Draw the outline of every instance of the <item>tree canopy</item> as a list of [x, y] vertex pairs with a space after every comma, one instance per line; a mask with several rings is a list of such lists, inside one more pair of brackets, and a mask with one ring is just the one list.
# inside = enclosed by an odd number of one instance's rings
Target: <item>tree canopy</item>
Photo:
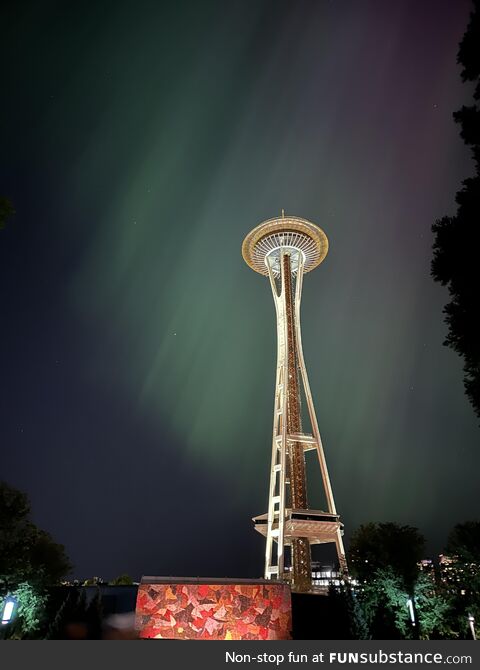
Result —
[[110, 585], [132, 585], [134, 584], [133, 580], [131, 576], [125, 573], [110, 581]]
[[418, 564], [422, 557], [425, 545], [425, 539], [418, 529], [410, 526], [389, 522], [385, 523], [370, 523], [362, 525], [354, 532], [350, 544], [349, 557], [348, 561], [353, 573], [362, 581], [372, 579], [378, 570], [391, 570], [395, 576], [399, 578], [404, 588], [411, 593], [418, 574]]
[[0, 544], [1, 548], [0, 557], [0, 590], [5, 591], [24, 582], [42, 586], [46, 586], [58, 583], [72, 569], [63, 546], [54, 542], [49, 533], [38, 528], [30, 519], [30, 504], [27, 497], [23, 492], [11, 487], [4, 482], [0, 482]]
[[478, 564], [480, 561], [480, 521], [468, 521], [454, 526], [447, 539], [446, 552], [450, 555], [454, 556], [461, 561], [467, 563], [473, 563]]
[[455, 122], [461, 126], [460, 136], [471, 149], [475, 167], [475, 175], [463, 181], [461, 190], [456, 193], [457, 213], [453, 216], [446, 216], [435, 222], [432, 228], [435, 235], [431, 270], [433, 278], [448, 288], [451, 300], [444, 308], [445, 320], [448, 326], [448, 333], [444, 343], [462, 356], [464, 363], [464, 381], [465, 391], [478, 417], [480, 417], [480, 323], [478, 317], [478, 293], [480, 286], [480, 265], [478, 261], [478, 250], [480, 246], [480, 110], [478, 104], [480, 97], [480, 0], [474, 0], [474, 7], [467, 30], [460, 44], [457, 61], [462, 65], [461, 80], [475, 83], [473, 98], [475, 103], [470, 106], [464, 106], [454, 114]]

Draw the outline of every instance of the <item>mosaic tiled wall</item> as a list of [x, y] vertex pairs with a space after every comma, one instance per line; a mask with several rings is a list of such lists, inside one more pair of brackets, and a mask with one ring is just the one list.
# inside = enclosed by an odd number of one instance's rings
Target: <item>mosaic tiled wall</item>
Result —
[[194, 583], [171, 583], [141, 584], [138, 591], [136, 610], [136, 626], [142, 638], [213, 639], [251, 640], [256, 639], [290, 639], [291, 621], [291, 599], [289, 587], [282, 584], [235, 584], [230, 582], [222, 584]]

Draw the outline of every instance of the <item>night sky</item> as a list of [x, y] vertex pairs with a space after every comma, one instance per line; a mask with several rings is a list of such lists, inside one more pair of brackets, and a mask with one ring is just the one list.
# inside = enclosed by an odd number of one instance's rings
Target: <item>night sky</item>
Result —
[[[304, 351], [338, 509], [349, 535], [361, 522], [390, 520], [417, 526], [427, 535], [429, 554], [439, 553], [452, 524], [479, 516], [480, 429], [462, 388], [462, 361], [442, 344], [446, 334], [442, 313], [448, 292], [429, 278], [433, 220], [454, 211], [454, 192], [473, 168], [451, 113], [470, 100], [471, 88], [461, 83], [456, 54], [471, 9], [468, 1], [193, 0], [189, 2], [7, 2], [1, 11], [0, 195], [10, 196], [18, 213], [0, 234], [0, 478], [30, 494], [35, 521], [66, 546], [77, 576], [155, 575], [261, 576], [265, 541], [254, 531], [251, 517], [267, 510], [276, 346], [274, 309], [268, 281], [245, 266], [241, 256], [241, 240], [259, 221], [285, 212], [317, 222], [330, 238], [327, 260], [304, 280], [302, 314]], [[316, 503], [314, 482], [310, 484], [311, 505]]]

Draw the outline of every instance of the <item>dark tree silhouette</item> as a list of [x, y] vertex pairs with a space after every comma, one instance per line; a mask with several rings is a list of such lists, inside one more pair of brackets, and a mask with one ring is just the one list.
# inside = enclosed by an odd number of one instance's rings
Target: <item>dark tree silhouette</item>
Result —
[[456, 557], [463, 562], [468, 563], [473, 563], [478, 564], [480, 557], [480, 521], [468, 521], [463, 523], [458, 524], [453, 528], [448, 537], [446, 549], [447, 553]]
[[480, 417], [480, 323], [478, 306], [480, 283], [479, 251], [480, 247], [480, 110], [478, 104], [480, 97], [480, 0], [473, 0], [474, 7], [467, 30], [461, 42], [457, 59], [463, 68], [461, 74], [463, 81], [474, 82], [474, 105], [464, 106], [454, 114], [454, 120], [461, 125], [461, 137], [471, 149], [475, 167], [475, 175], [465, 180], [456, 196], [458, 206], [456, 216], [447, 216], [435, 222], [432, 228], [435, 235], [433, 247], [432, 275], [435, 280], [448, 287], [451, 300], [444, 308], [445, 320], [448, 326], [448, 333], [444, 344], [456, 351], [464, 359], [464, 381], [465, 391], [478, 417]]
[[425, 545], [425, 539], [418, 529], [413, 527], [389, 522], [385, 523], [370, 523], [362, 525], [353, 533], [350, 544], [348, 563], [353, 573], [361, 580], [370, 580], [374, 578], [379, 570], [391, 570], [401, 581], [406, 591], [412, 593], [419, 569], [418, 564], [422, 557]]
[[42, 587], [49, 586], [58, 582], [72, 569], [65, 552], [64, 547], [54, 542], [51, 536], [46, 532], [38, 528], [30, 519], [30, 506], [27, 495], [0, 481], [0, 592], [5, 592], [24, 582]]
[[11, 593], [17, 602], [15, 619], [2, 630], [3, 636], [15, 639], [27, 639], [38, 634], [44, 625], [46, 616], [46, 607], [49, 597], [47, 591], [50, 586], [59, 582], [71, 569], [70, 565], [63, 546], [55, 543], [50, 535], [36, 526], [30, 519], [30, 505], [26, 494], [0, 481], [0, 598]]
[[132, 585], [135, 583], [134, 582], [131, 576], [125, 573], [110, 581], [110, 585]]

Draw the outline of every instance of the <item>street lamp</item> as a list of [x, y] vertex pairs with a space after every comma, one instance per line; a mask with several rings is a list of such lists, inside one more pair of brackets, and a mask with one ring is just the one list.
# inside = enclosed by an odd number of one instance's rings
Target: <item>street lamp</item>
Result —
[[475, 620], [473, 616], [474, 615], [469, 614], [468, 617], [469, 624], [473, 640], [477, 640], [476, 636], [474, 624]]
[[8, 596], [5, 600], [3, 604], [3, 609], [1, 619], [1, 624], [4, 625], [8, 624], [12, 621], [13, 617], [14, 610], [16, 602], [15, 598]]
[[415, 618], [413, 606], [413, 602], [411, 598], [410, 597], [407, 601], [407, 607], [408, 607], [411, 620], [412, 626], [415, 626], [416, 625], [415, 620]]

